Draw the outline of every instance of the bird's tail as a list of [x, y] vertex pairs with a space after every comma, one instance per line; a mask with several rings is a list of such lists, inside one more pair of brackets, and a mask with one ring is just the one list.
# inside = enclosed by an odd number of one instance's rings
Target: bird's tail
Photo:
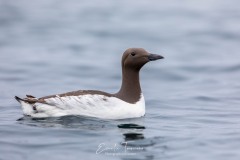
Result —
[[34, 112], [34, 106], [33, 108], [34, 103], [31, 102], [28, 98], [24, 99], [21, 98], [17, 96], [15, 96], [15, 98], [21, 105], [23, 112], [24, 115], [32, 115]]
[[24, 102], [24, 99], [20, 98], [17, 96], [15, 96], [15, 98], [20, 104], [23, 100]]

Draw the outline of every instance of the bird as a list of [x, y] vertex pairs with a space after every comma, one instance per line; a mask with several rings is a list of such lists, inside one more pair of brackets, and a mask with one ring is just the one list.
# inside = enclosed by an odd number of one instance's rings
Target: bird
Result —
[[36, 118], [53, 117], [58, 117], [72, 115], [92, 117], [103, 119], [121, 119], [134, 118], [141, 117], [145, 115], [145, 102], [143, 94], [141, 88], [139, 78], [139, 73], [141, 69], [146, 63], [164, 58], [163, 56], [156, 54], [151, 53], [142, 48], [129, 48], [123, 53], [121, 62], [122, 70], [122, 83], [120, 88], [118, 92], [113, 94], [101, 91], [95, 90], [79, 90], [65, 93], [61, 94], [56, 94], [37, 98], [31, 95], [28, 95], [24, 98], [20, 98], [16, 95], [15, 98], [20, 104], [23, 111], [23, 115], [32, 117]]

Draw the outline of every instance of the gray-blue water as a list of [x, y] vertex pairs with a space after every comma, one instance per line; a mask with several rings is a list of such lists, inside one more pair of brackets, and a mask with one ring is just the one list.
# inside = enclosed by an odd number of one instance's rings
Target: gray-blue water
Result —
[[[18, 160], [67, 159], [71, 160], [88, 159], [134, 159], [203, 160], [240, 160], [240, 2], [236, 0], [178, 0], [168, 1], [154, 0], [150, 1], [128, 0], [115, 1], [109, 0], [33, 0], [0, 0], [0, 160]], [[39, 97], [47, 95], [81, 89], [95, 89], [110, 92], [115, 92], [119, 89], [121, 81], [120, 59], [124, 50], [130, 47], [142, 47], [151, 52], [163, 55], [165, 59], [147, 64], [141, 71], [141, 82], [146, 101], [146, 116], [142, 118], [119, 120], [101, 120], [92, 118], [71, 116], [58, 118], [34, 119], [23, 117], [20, 106], [13, 97], [17, 95], [22, 97], [26, 94], [31, 94]]]

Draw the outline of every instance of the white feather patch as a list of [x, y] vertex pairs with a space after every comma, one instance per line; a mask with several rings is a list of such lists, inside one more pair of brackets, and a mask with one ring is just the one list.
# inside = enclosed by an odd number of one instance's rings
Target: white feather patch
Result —
[[24, 112], [29, 114], [33, 117], [55, 117], [69, 115], [80, 115], [100, 118], [107, 119], [121, 119], [139, 117], [144, 116], [145, 112], [145, 102], [143, 94], [138, 102], [134, 104], [128, 103], [119, 99], [115, 97], [109, 97], [102, 95], [93, 95], [87, 94], [89, 95], [73, 96], [61, 97], [57, 96], [53, 98], [51, 98], [44, 100], [49, 104], [36, 103], [35, 106], [38, 112], [28, 111]]

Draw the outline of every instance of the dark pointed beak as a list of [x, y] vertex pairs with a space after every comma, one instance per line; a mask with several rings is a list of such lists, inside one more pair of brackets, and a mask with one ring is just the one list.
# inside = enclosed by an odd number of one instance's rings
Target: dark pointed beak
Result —
[[149, 54], [148, 57], [149, 61], [154, 61], [159, 59], [163, 59], [164, 57], [160, 55], [156, 54]]

